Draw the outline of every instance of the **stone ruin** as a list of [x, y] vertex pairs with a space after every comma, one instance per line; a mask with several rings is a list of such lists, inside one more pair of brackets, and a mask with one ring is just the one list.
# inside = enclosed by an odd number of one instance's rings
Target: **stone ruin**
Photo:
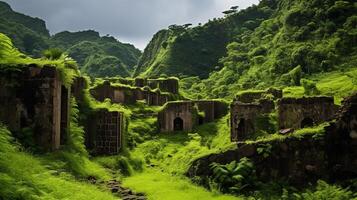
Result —
[[152, 89], [158, 89], [163, 92], [166, 92], [174, 94], [179, 94], [179, 80], [176, 78], [168, 78], [154, 79], [136, 78], [134, 82], [136, 87], [143, 87], [147, 86], [151, 88]]
[[145, 100], [148, 105], [153, 106], [160, 106], [173, 99], [172, 95], [167, 93], [163, 93], [158, 90], [157, 91], [153, 91], [147, 88], [134, 87], [123, 85], [112, 85], [109, 81], [105, 81], [104, 83], [90, 90], [91, 95], [98, 101], [103, 101], [107, 98], [111, 99], [112, 103], [130, 104], [134, 104], [138, 101]]
[[230, 113], [231, 111], [231, 141], [243, 141], [247, 139], [251, 138], [251, 136], [255, 134], [257, 130], [256, 123], [257, 119], [263, 115], [271, 113], [275, 109], [274, 101], [270, 100], [261, 100], [260, 102], [250, 103], [234, 102], [231, 106]]
[[[172, 102], [168, 102], [165, 106], [163, 110], [159, 112], [158, 117], [158, 125], [161, 132], [186, 131], [191, 131], [195, 125], [211, 122], [216, 119], [225, 115], [227, 111], [227, 106], [223, 102], [211, 100], [204, 101], [190, 101]], [[203, 112], [205, 116], [200, 116], [198, 112]]]
[[[338, 107], [334, 103], [333, 97], [313, 97], [291, 98], [282, 98], [282, 90], [269, 89], [265, 91], [259, 91], [245, 92], [237, 96], [231, 105], [231, 141], [238, 142], [244, 141], [252, 138], [256, 134], [259, 127], [257, 122], [265, 117], [278, 110], [278, 126], [276, 132], [280, 129], [280, 133], [285, 134], [293, 132], [294, 130], [312, 126], [328, 121], [334, 116]], [[275, 106], [275, 100], [278, 100]]]
[[231, 141], [242, 141], [246, 140], [250, 138], [257, 132], [258, 128], [256, 124], [257, 120], [263, 116], [269, 114], [274, 111], [275, 107], [274, 100], [282, 97], [282, 91], [275, 89], [269, 89], [265, 91], [256, 91], [244, 92], [236, 96], [235, 100], [233, 102], [230, 107], [230, 111], [231, 119], [230, 117], [231, 133]]
[[46, 151], [56, 150], [59, 149], [60, 145], [65, 143], [66, 137], [66, 132], [69, 126], [69, 89], [65, 87], [61, 81], [59, 72], [54, 67], [48, 66], [41, 68], [35, 65], [23, 66], [22, 71], [2, 71], [0, 81], [0, 121], [4, 123], [9, 129], [21, 139], [24, 129], [31, 130], [34, 143], [40, 148]]
[[99, 155], [113, 155], [118, 154], [122, 146], [122, 134], [124, 131], [124, 114], [120, 112], [113, 111], [109, 111], [106, 109], [99, 109], [92, 113], [91, 117], [87, 120], [86, 129], [86, 146], [92, 154]]
[[[60, 75], [56, 68], [52, 66], [39, 67], [35, 65], [28, 66], [20, 66], [21, 71], [0, 71], [0, 121], [6, 125], [16, 138], [26, 146], [36, 145], [36, 149], [43, 151], [52, 151], [57, 150], [66, 143], [67, 131], [69, 127], [70, 98], [72, 94], [80, 104], [84, 99], [84, 91], [88, 86], [84, 77], [77, 77], [70, 88], [66, 88], [61, 81]], [[110, 155], [118, 153], [121, 147], [124, 119], [123, 113], [117, 112], [110, 112], [106, 110], [94, 110], [86, 123], [82, 124], [85, 128], [86, 132], [85, 138], [89, 144], [90, 150], [98, 154], [106, 154]], [[25, 135], [30, 135], [31, 138], [24, 138]], [[31, 134], [23, 133], [30, 130]]]
[[278, 101], [278, 107], [279, 129], [299, 129], [307, 127], [311, 127], [318, 124], [331, 120], [334, 116], [336, 112], [338, 107], [334, 103], [333, 97], [304, 97], [302, 98], [284, 98]]
[[[255, 171], [259, 181], [267, 182], [280, 180], [297, 187], [301, 187], [310, 183], [314, 183], [320, 179], [333, 182], [338, 181], [351, 180], [357, 178], [357, 139], [356, 135], [357, 129], [357, 93], [355, 95], [345, 100], [334, 121], [330, 122], [325, 128], [325, 133], [317, 134], [307, 134], [297, 137], [289, 136], [284, 139], [270, 140], [247, 143], [238, 143], [238, 148], [234, 150], [229, 150], [222, 153], [212, 154], [198, 159], [193, 162], [187, 173], [189, 177], [194, 178], [201, 177], [201, 184], [207, 185], [206, 178], [212, 176], [213, 172], [209, 166], [212, 162], [223, 164], [227, 164], [233, 161], [238, 161], [244, 157], [249, 158], [254, 164]], [[301, 120], [296, 123], [300, 125]]]

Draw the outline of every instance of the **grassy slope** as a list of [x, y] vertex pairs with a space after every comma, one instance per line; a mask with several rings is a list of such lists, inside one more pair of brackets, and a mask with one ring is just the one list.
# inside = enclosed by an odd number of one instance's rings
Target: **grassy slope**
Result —
[[138, 191], [146, 193], [149, 199], [150, 200], [202, 200], [200, 199], [209, 200], [227, 200], [242, 199], [244, 198], [235, 197], [207, 191], [201, 187], [195, 186], [189, 179], [182, 177], [174, 176], [155, 170], [146, 170], [145, 172], [138, 174], [132, 176], [124, 179], [124, 185]]

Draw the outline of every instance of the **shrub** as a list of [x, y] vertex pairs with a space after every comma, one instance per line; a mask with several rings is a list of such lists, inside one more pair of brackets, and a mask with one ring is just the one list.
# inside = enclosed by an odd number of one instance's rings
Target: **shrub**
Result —
[[213, 171], [213, 181], [218, 184], [219, 189], [223, 192], [230, 193], [238, 193], [246, 190], [254, 186], [256, 181], [256, 177], [254, 167], [252, 162], [247, 158], [242, 158], [238, 163], [235, 161], [225, 165], [223, 165], [216, 163], [212, 163], [210, 166]]
[[315, 82], [307, 79], [302, 79], [301, 82], [303, 87], [305, 91], [305, 94], [308, 95], [316, 95], [320, 94], [320, 91], [317, 89], [316, 84]]

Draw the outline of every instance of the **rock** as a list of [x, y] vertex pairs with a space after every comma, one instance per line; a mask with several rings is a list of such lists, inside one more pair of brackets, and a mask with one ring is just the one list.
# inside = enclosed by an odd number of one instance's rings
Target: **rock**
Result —
[[283, 129], [279, 131], [279, 134], [284, 135], [286, 135], [294, 132], [294, 129], [290, 128], [286, 129]]

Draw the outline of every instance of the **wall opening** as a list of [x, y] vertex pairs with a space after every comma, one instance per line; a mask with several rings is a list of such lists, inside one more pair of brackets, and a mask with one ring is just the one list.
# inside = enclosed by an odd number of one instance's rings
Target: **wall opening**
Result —
[[204, 122], [204, 118], [201, 116], [199, 116], [198, 121], [199, 125], [202, 125]]
[[69, 90], [64, 86], [62, 86], [61, 91], [61, 107], [60, 113], [61, 117], [60, 134], [61, 132], [60, 139], [60, 143], [61, 145], [65, 145], [66, 144], [68, 128], [69, 128], [69, 99], [70, 101]]
[[307, 117], [308, 118], [304, 118], [301, 122], [301, 128], [310, 127], [312, 127], [314, 124], [314, 122], [311, 118]]
[[240, 135], [244, 135], [245, 129], [245, 123], [246, 123], [244, 118], [241, 118], [238, 123], [237, 129], [237, 133]]
[[178, 117], [174, 119], [174, 131], [183, 131], [183, 120], [179, 117]]

